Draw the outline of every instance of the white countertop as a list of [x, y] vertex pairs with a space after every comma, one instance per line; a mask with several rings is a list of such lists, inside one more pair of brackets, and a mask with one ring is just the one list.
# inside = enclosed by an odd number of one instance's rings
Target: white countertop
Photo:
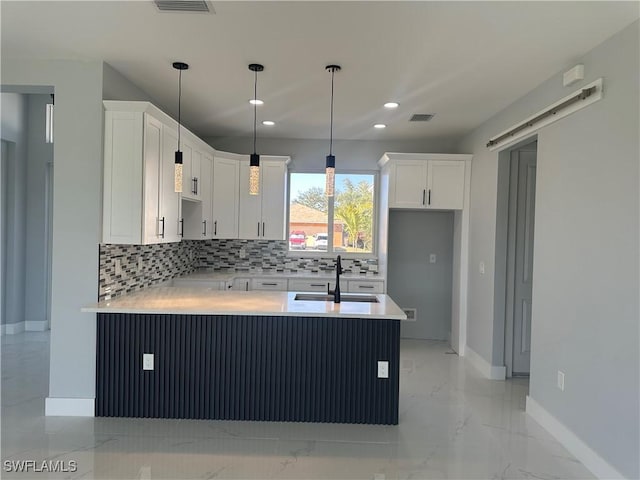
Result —
[[113, 313], [175, 314], [202, 315], [245, 315], [268, 316], [329, 317], [385, 319], [406, 320], [406, 315], [387, 294], [376, 294], [379, 303], [347, 302], [338, 303], [321, 301], [307, 301], [293, 300], [297, 292], [269, 291], [222, 291], [205, 288], [173, 287], [154, 287], [82, 308], [82, 312]]

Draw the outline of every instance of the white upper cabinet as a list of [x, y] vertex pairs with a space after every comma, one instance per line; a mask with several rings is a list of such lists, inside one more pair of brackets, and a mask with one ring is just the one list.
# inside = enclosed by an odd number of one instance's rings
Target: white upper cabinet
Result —
[[464, 207], [465, 178], [466, 162], [472, 157], [465, 155], [420, 154], [386, 154], [379, 163], [383, 168], [388, 169], [389, 179], [389, 208], [460, 210]]
[[[104, 174], [103, 213], [103, 243], [126, 244], [147, 244], [176, 242], [181, 240], [184, 227], [181, 216], [181, 194], [175, 192], [174, 173], [174, 155], [177, 148], [177, 123], [163, 112], [147, 102], [105, 101]], [[196, 162], [189, 161], [190, 177], [200, 176], [200, 157], [206, 153], [212, 156], [214, 150], [185, 129], [181, 130], [187, 157], [192, 160], [194, 148], [199, 149]], [[188, 176], [184, 187], [189, 188], [190, 184]]]
[[259, 195], [249, 195], [249, 159], [242, 160], [240, 164], [240, 214], [239, 239], [286, 240], [286, 195], [287, 165], [290, 159], [289, 157], [262, 156], [260, 160], [260, 172]]
[[222, 152], [216, 152], [213, 161], [212, 224], [212, 238], [227, 239], [231, 239], [238, 238], [239, 200], [239, 179], [240, 155], [229, 154]]
[[213, 220], [212, 216], [213, 188], [213, 157], [207, 154], [203, 154], [200, 160], [200, 169], [199, 194], [201, 201], [182, 201], [182, 213], [184, 233], [183, 239], [196, 240], [213, 239]]
[[182, 199], [201, 200], [201, 196], [203, 189], [203, 182], [205, 182], [201, 175], [201, 163], [202, 153], [200, 150], [188, 143], [183, 143], [181, 147], [183, 154], [183, 178]]

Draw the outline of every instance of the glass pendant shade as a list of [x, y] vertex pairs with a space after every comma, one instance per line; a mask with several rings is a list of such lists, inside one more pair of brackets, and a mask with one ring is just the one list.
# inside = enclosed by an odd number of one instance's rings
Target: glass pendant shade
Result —
[[325, 195], [328, 197], [333, 197], [335, 189], [335, 155], [328, 155], [326, 158], [326, 176]]
[[174, 190], [177, 194], [182, 192], [183, 175], [183, 166], [182, 151], [175, 151], [174, 174]]
[[259, 155], [254, 153], [250, 155], [250, 164], [249, 187], [249, 195], [259, 195], [259, 170], [260, 172], [259, 163]]

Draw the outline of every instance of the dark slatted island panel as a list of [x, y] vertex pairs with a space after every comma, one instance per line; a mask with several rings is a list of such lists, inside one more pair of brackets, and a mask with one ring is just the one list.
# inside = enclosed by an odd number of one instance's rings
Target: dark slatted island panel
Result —
[[[276, 421], [398, 424], [400, 320], [381, 319], [256, 316], [218, 316], [99, 313], [97, 335], [96, 416]], [[377, 361], [389, 361], [389, 378], [378, 378]], [[154, 353], [154, 370], [143, 370], [143, 353]]]

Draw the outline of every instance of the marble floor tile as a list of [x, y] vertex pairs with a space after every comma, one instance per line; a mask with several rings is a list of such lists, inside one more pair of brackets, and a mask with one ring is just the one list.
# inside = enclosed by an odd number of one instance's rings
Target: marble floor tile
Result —
[[485, 379], [441, 342], [403, 340], [401, 346], [400, 424], [396, 426], [146, 419], [44, 417], [44, 400], [48, 391], [49, 338], [48, 332], [26, 332], [18, 335], [2, 337], [1, 454], [4, 468], [5, 461], [76, 462], [77, 470], [73, 472], [25, 473], [1, 472], [2, 478], [137, 479], [398, 479], [592, 479], [590, 472], [523, 411], [529, 384], [526, 379], [492, 381]]

